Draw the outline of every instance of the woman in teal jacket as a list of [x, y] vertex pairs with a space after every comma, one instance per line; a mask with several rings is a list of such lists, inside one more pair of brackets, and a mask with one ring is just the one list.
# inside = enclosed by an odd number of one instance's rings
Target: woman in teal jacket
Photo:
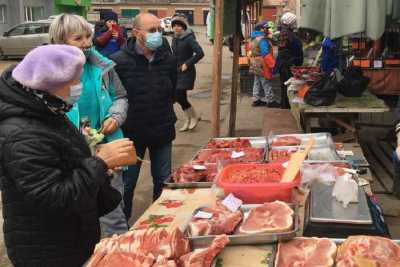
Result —
[[[123, 138], [123, 134], [120, 128], [126, 118], [128, 107], [128, 102], [126, 96], [126, 91], [122, 85], [120, 80], [114, 69], [115, 63], [107, 58], [103, 56], [92, 47], [92, 37], [93, 31], [91, 26], [84, 18], [77, 15], [65, 14], [60, 14], [52, 23], [50, 29], [50, 42], [56, 44], [68, 44], [82, 49], [85, 55], [87, 60], [84, 66], [81, 80], [83, 87], [82, 93], [78, 101], [67, 115], [70, 120], [76, 127], [80, 129], [83, 121], [89, 124], [90, 128], [96, 129], [105, 135], [104, 142], [108, 142], [118, 139]], [[128, 225], [123, 211], [123, 200], [120, 204], [114, 211], [100, 218], [103, 234], [109, 236], [116, 233], [118, 234], [128, 231]], [[123, 184], [121, 171], [115, 171], [112, 185], [123, 194]]]

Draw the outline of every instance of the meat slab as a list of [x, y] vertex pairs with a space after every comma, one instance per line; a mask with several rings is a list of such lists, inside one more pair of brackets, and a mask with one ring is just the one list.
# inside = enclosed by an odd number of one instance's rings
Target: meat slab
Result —
[[258, 207], [251, 209], [247, 217], [239, 228], [239, 232], [247, 234], [252, 234], [268, 232], [281, 232], [289, 230], [293, 227], [293, 216], [294, 212], [286, 202], [279, 201], [274, 202], [266, 203]]
[[301, 145], [302, 140], [298, 138], [293, 136], [282, 136], [274, 139], [271, 145], [272, 146], [297, 146]]
[[214, 259], [223, 249], [229, 242], [229, 238], [225, 235], [220, 235], [215, 238], [212, 243], [208, 248], [198, 250], [182, 256], [180, 257], [178, 267], [210, 267]]
[[206, 146], [206, 148], [212, 149], [213, 148], [221, 149], [224, 148], [231, 148], [240, 149], [244, 148], [251, 147], [251, 144], [249, 140], [248, 139], [236, 138], [238, 139], [230, 140], [211, 140]]
[[221, 201], [217, 201], [213, 207], [207, 208], [202, 208], [201, 211], [212, 214], [212, 217], [209, 219], [202, 219], [193, 217], [189, 223], [188, 228], [189, 233], [193, 236], [215, 235], [224, 234], [229, 234], [233, 232], [237, 226], [243, 219], [243, 214], [241, 210], [235, 211], [237, 212], [232, 212], [223, 205]]
[[192, 164], [184, 164], [173, 172], [172, 177], [173, 181], [177, 183], [198, 182], [213, 182], [217, 174], [217, 168], [215, 164], [210, 164], [202, 165], [207, 169], [203, 170], [195, 170]]
[[[225, 163], [238, 163], [255, 162], [259, 162], [263, 160], [264, 156], [264, 149], [258, 148], [245, 148], [237, 150], [231, 149], [204, 149], [199, 152], [195, 158], [193, 162], [194, 164], [215, 163], [219, 161], [223, 161]], [[243, 156], [241, 156], [236, 158], [232, 158], [233, 151], [237, 153], [243, 152]]]
[[[163, 229], [150, 229], [130, 231], [125, 234], [104, 239], [99, 243], [96, 246], [94, 253], [87, 266], [88, 267], [125, 266], [153, 266], [156, 260], [160, 259], [159, 266], [160, 267], [162, 262], [162, 258], [169, 260], [179, 259], [181, 256], [190, 252], [189, 241], [185, 239], [182, 232], [178, 229], [173, 230], [171, 233]], [[111, 265], [107, 262], [119, 262], [119, 264]], [[139, 263], [139, 265], [133, 265]]]
[[400, 267], [400, 246], [389, 239], [383, 237], [373, 236], [350, 236], [343, 244], [339, 246], [336, 261], [336, 267], [361, 267], [365, 266], [380, 267]]
[[335, 243], [329, 239], [323, 238], [297, 238], [285, 243], [279, 243], [278, 250], [275, 263], [275, 267], [292, 267], [296, 266], [311, 267], [330, 267], [334, 266], [334, 259], [336, 252], [337, 247]]

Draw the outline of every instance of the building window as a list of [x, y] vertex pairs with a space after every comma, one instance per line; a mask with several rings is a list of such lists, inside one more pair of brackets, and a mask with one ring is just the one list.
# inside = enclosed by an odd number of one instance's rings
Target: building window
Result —
[[0, 24], [2, 24], [6, 23], [6, 5], [0, 5]]
[[40, 6], [41, 7], [33, 7], [25, 6], [25, 21], [34, 21], [39, 20], [44, 18], [44, 7]]

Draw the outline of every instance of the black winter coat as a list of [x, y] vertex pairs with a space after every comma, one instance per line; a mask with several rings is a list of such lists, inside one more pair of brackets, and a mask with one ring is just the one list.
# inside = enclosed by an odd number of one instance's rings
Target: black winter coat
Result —
[[177, 66], [176, 59], [172, 56], [170, 46], [165, 38], [163, 46], [156, 50], [152, 61], [151, 62], [144, 56], [135, 52], [136, 40], [132, 38], [127, 41], [127, 46], [118, 52], [112, 55], [111, 58], [117, 64], [115, 68], [128, 95], [129, 108], [126, 121], [123, 127], [126, 136], [130, 138], [135, 142], [139, 144], [151, 147], [156, 147], [164, 145], [175, 139], [175, 128], [176, 116], [173, 107], [176, 86]]
[[80, 267], [90, 256], [100, 237], [99, 214], [98, 203], [99, 191], [111, 190], [106, 164], [101, 160], [93, 157], [83, 137], [76, 128], [69, 123], [65, 116], [53, 113], [45, 104], [23, 89], [11, 76], [11, 71], [7, 70], [0, 79], [0, 176], [4, 222], [4, 236], [8, 255], [14, 265], [18, 267]]
[[[182, 36], [178, 37], [174, 37], [172, 41], [172, 46], [173, 54], [176, 56], [178, 65], [178, 73], [177, 90], [193, 90], [196, 77], [196, 73], [195, 64], [201, 60], [204, 56], [203, 50], [198, 43], [192, 30], [187, 30]], [[181, 71], [181, 67], [185, 63], [189, 68], [184, 72]]]

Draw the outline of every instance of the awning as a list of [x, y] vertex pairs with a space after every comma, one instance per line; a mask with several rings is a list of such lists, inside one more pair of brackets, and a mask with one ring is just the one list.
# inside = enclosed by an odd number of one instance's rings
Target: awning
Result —
[[301, 0], [301, 5], [299, 26], [303, 28], [307, 28], [316, 30], [333, 39], [344, 36], [357, 33], [364, 33], [370, 38], [374, 40], [378, 39], [383, 35], [387, 21], [396, 20], [400, 18], [400, 0]]

